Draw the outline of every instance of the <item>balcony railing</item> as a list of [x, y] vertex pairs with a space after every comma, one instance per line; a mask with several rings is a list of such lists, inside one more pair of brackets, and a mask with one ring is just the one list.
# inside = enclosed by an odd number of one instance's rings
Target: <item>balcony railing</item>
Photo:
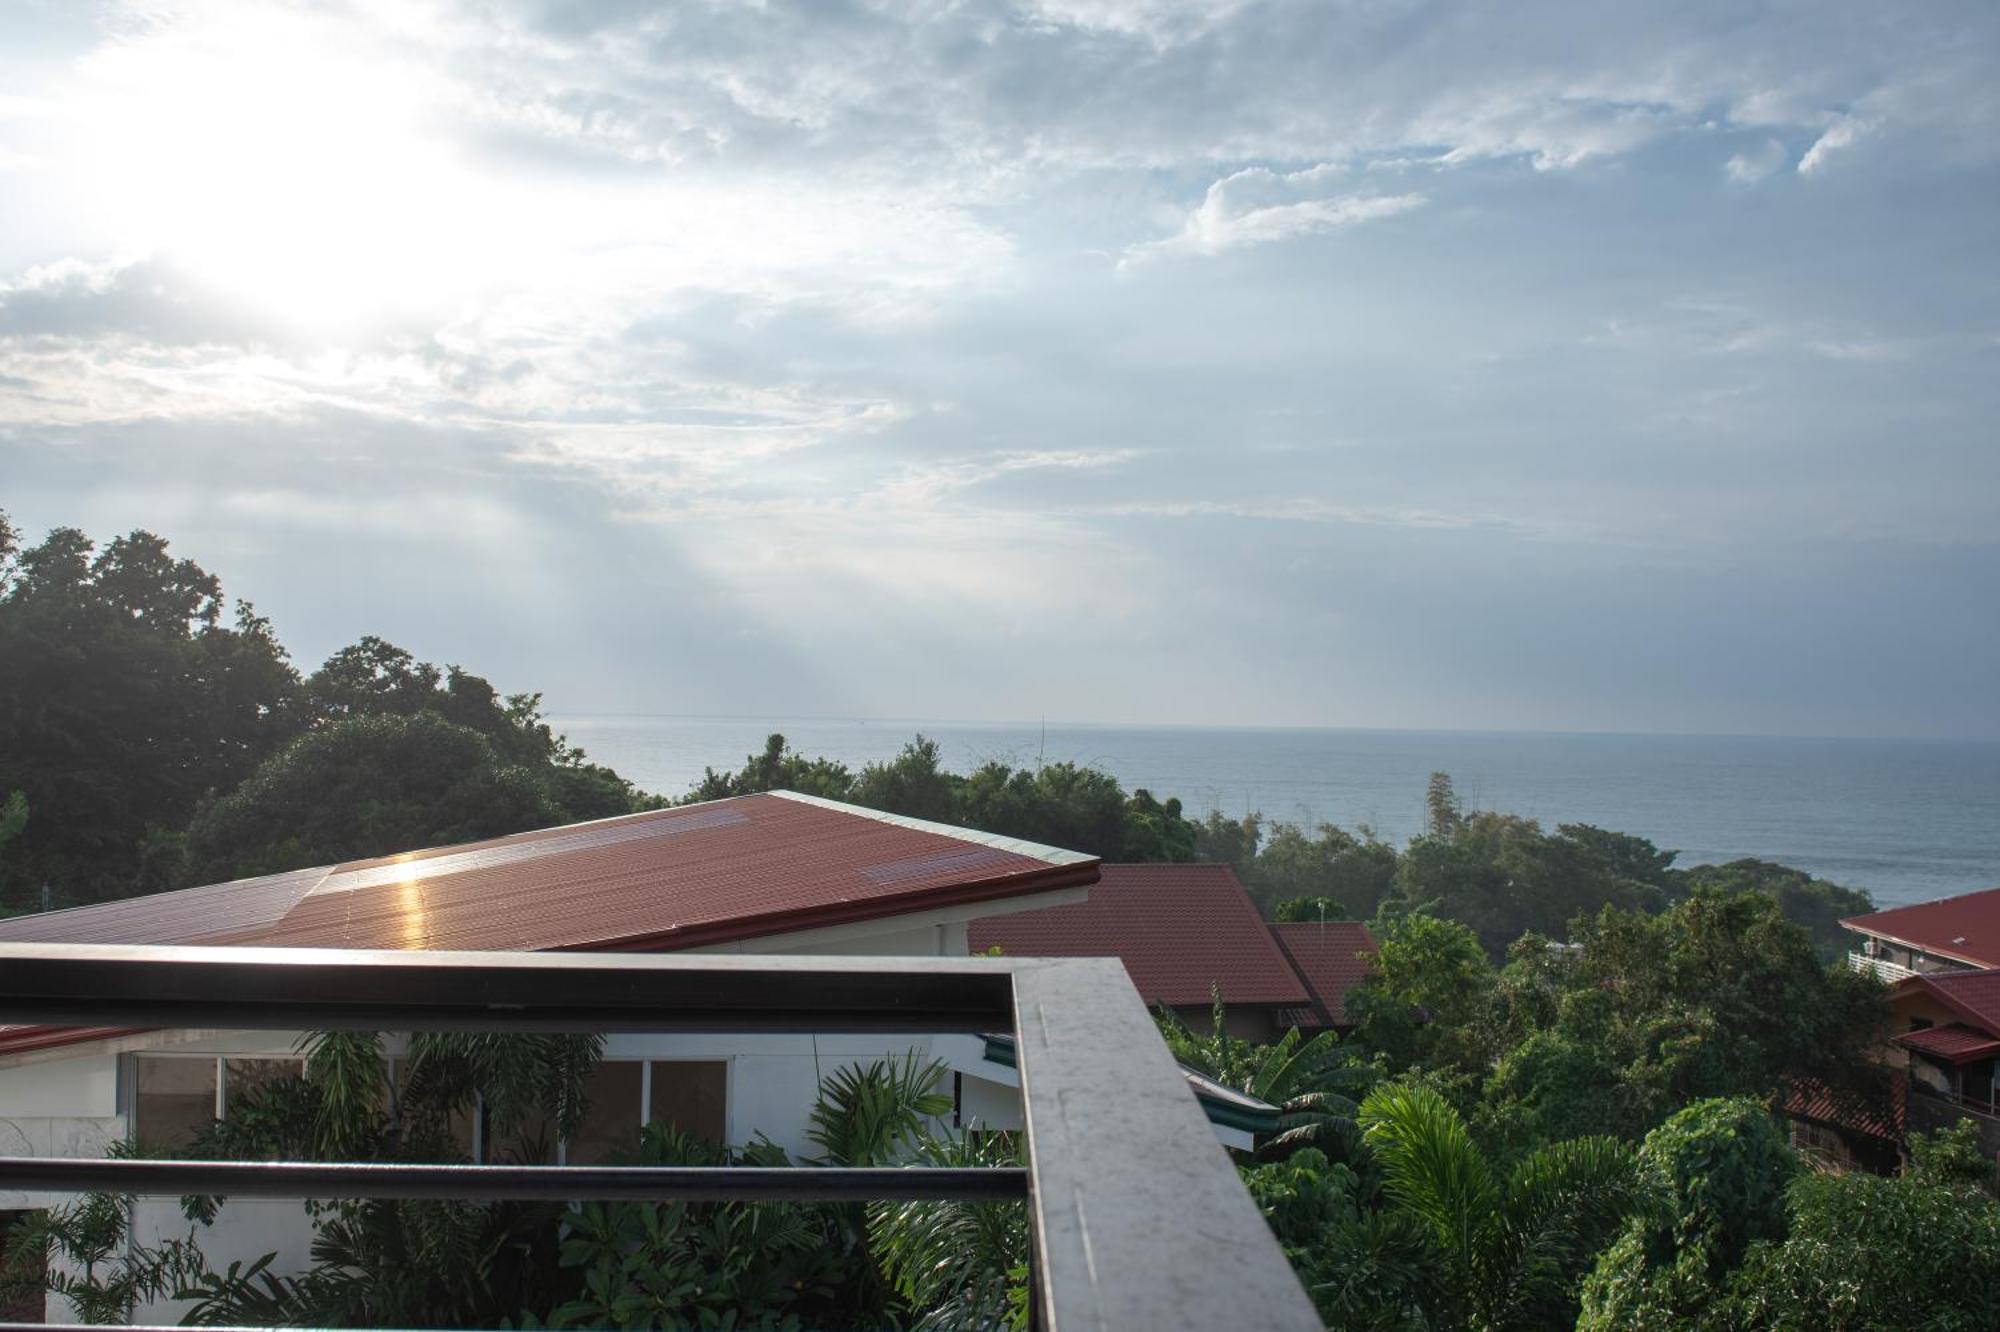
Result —
[[1860, 952], [1851, 952], [1847, 955], [1849, 967], [1858, 972], [1875, 975], [1878, 979], [1891, 984], [1907, 979], [1918, 974], [1913, 968], [1884, 959], [1872, 957]]
[[627, 1032], [1013, 1032], [1028, 1146], [1026, 1170], [530, 1167], [0, 1158], [0, 1190], [178, 1195], [677, 1200], [1027, 1198], [1032, 1232], [1032, 1315], [1040, 1329], [1318, 1329], [1321, 1324], [1117, 959], [969, 959], [393, 952], [0, 944], [0, 1022], [86, 1027]]

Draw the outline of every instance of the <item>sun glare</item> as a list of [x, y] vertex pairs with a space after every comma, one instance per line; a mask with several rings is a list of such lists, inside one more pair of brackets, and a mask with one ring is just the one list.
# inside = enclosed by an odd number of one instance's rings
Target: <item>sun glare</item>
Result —
[[318, 329], [379, 318], [445, 298], [477, 272], [481, 231], [466, 214], [481, 202], [450, 147], [429, 125], [435, 84], [424, 71], [355, 44], [351, 37], [305, 14], [254, 11], [217, 23], [151, 31], [96, 53], [84, 71], [90, 85], [85, 155], [105, 211], [119, 218], [129, 250], [165, 254], [237, 299], [298, 326]]

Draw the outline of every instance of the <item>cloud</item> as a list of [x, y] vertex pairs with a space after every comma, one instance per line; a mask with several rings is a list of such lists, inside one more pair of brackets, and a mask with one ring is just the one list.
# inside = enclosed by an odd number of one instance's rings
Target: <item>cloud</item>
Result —
[[1872, 121], [1852, 116], [1843, 116], [1838, 119], [1820, 135], [1800, 159], [1796, 169], [1800, 175], [1814, 175], [1824, 170], [1829, 156], [1852, 146], [1860, 137], [1874, 128]]
[[1765, 179], [1781, 167], [1784, 161], [1785, 151], [1783, 142], [1771, 137], [1755, 149], [1734, 154], [1728, 158], [1724, 166], [1725, 173], [1733, 182], [1749, 184]]
[[1421, 194], [1338, 193], [1331, 187], [1345, 175], [1338, 167], [1322, 165], [1282, 174], [1263, 167], [1247, 168], [1213, 182], [1176, 235], [1128, 248], [1123, 263], [1178, 254], [1213, 256], [1231, 250], [1341, 229], [1407, 212], [1426, 202]]

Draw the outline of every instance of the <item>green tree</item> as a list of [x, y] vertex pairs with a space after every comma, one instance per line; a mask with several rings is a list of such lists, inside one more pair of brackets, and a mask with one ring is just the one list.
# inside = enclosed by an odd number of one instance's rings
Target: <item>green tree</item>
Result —
[[206, 796], [231, 787], [299, 727], [297, 678], [266, 621], [240, 602], [228, 621], [219, 580], [189, 560], [174, 558], [163, 539], [141, 530], [99, 547], [80, 531], [57, 528], [38, 545], [23, 549], [9, 526], [0, 541], [0, 791], [20, 790], [37, 815], [0, 862], [0, 905], [38, 907], [44, 883], [64, 905], [163, 888], [172, 857], [160, 854]]
[[1430, 838], [1447, 841], [1455, 836], [1463, 822], [1464, 814], [1450, 775], [1441, 771], [1433, 771], [1428, 780], [1426, 795], [1426, 833]]
[[1503, 1054], [1486, 1080], [1475, 1119], [1482, 1137], [1510, 1160], [1541, 1144], [1591, 1136], [1630, 1137], [1643, 1125], [1633, 1098], [1620, 1081], [1617, 1069], [1600, 1047], [1551, 1031], [1538, 1031]]
[[1910, 1157], [1908, 1173], [1917, 1179], [1949, 1188], [1978, 1189], [2000, 1198], [2000, 1164], [1982, 1146], [1980, 1121], [1966, 1117], [1954, 1125], [1928, 1134], [1912, 1134], [1906, 1143]]
[[1761, 894], [1721, 895], [1704, 891], [1656, 916], [1610, 908], [1577, 924], [1578, 950], [1560, 1006], [1556, 1028], [1574, 1040], [1596, 1045], [1620, 1070], [1620, 1079], [1651, 1104], [1644, 1121], [1653, 1124], [1680, 1107], [1705, 1097], [1743, 1095], [1769, 1100], [1795, 1081], [1813, 1080], [1864, 1104], [1886, 1093], [1879, 1067], [1868, 1055], [1883, 1033], [1887, 1012], [1879, 982], [1850, 970], [1823, 966], [1805, 929], [1785, 920], [1774, 900]]
[[1558, 825], [1556, 835], [1591, 854], [1613, 877], [1665, 890], [1672, 884], [1671, 869], [1680, 852], [1673, 850], [1663, 850], [1647, 839], [1586, 824], [1571, 823]]
[[1585, 1281], [1580, 1329], [1630, 1329], [1634, 1332], [1671, 1332], [1707, 1325], [1732, 1273], [1755, 1243], [1783, 1238], [1787, 1230], [1786, 1189], [1799, 1164], [1769, 1112], [1752, 1100], [1709, 1099], [1686, 1107], [1647, 1136], [1638, 1157], [1643, 1203]]
[[1247, 884], [1252, 876], [1252, 868], [1260, 847], [1264, 820], [1260, 813], [1247, 813], [1239, 819], [1230, 819], [1217, 810], [1210, 810], [1204, 818], [1194, 824], [1195, 858], [1207, 862], [1217, 862], [1229, 864], [1239, 879]]
[[1296, 898], [1327, 898], [1339, 903], [1348, 918], [1368, 919], [1393, 889], [1397, 863], [1396, 852], [1365, 829], [1360, 836], [1329, 824], [1321, 824], [1312, 836], [1293, 824], [1271, 824], [1268, 836], [1250, 868], [1245, 886], [1267, 915], [1274, 913], [1279, 903]]
[[1345, 910], [1340, 902], [1330, 897], [1299, 897], [1278, 902], [1271, 918], [1278, 923], [1302, 923], [1345, 920], [1346, 916]]
[[1858, 1332], [1877, 1329], [1921, 1329], [1925, 1332], [1969, 1332], [2000, 1327], [2000, 1206], [1986, 1192], [1915, 1175], [1889, 1178], [1854, 1174], [1801, 1176], [1792, 1184], [1788, 1200], [1789, 1230], [1784, 1240], [1755, 1246], [1731, 1283], [1727, 1299], [1710, 1322], [1745, 1332]]
[[646, 803], [628, 783], [609, 768], [589, 763], [585, 754], [555, 733], [540, 714], [541, 695], [524, 692], [503, 697], [490, 682], [457, 666], [440, 668], [379, 637], [369, 636], [337, 652], [305, 682], [306, 705], [315, 724], [325, 726], [370, 717], [434, 716], [482, 735], [503, 761], [533, 771], [567, 817], [573, 820], [597, 819], [630, 812]]
[[1116, 779], [1099, 770], [1068, 763], [1049, 764], [1033, 771], [991, 761], [969, 775], [962, 790], [958, 821], [966, 826], [1117, 860], [1126, 848], [1125, 795]]
[[761, 753], [747, 756], [743, 767], [734, 773], [721, 773], [705, 768], [704, 777], [686, 797], [687, 802], [705, 801], [783, 789], [835, 800], [849, 800], [855, 778], [843, 764], [823, 758], [809, 759], [793, 751], [782, 734], [772, 733]]
[[1785, 918], [1808, 929], [1821, 959], [1830, 962], [1840, 960], [1848, 950], [1851, 937], [1840, 924], [1841, 918], [1870, 913], [1876, 908], [1867, 891], [1843, 887], [1790, 867], [1757, 859], [1741, 859], [1717, 866], [1698, 866], [1675, 875], [1675, 887], [1683, 896], [1705, 891], [1723, 894], [1762, 893], [1773, 897]]
[[404, 715], [356, 716], [305, 733], [258, 769], [233, 792], [204, 808], [190, 826], [188, 841], [189, 877], [202, 883], [475, 840], [566, 822], [569, 816], [542, 775], [526, 765], [507, 762], [486, 736], [427, 711]]
[[1278, 1160], [1243, 1167], [1244, 1182], [1329, 1327], [1358, 1332], [1432, 1332], [1426, 1313], [1446, 1278], [1427, 1227], [1414, 1213], [1373, 1207], [1372, 1192], [1349, 1165], [1331, 1162], [1317, 1149], [1305, 1148]]
[[865, 765], [846, 797], [856, 804], [910, 817], [949, 824], [956, 817], [958, 779], [943, 769], [937, 742], [919, 734], [890, 761]]
[[1348, 1011], [1356, 1019], [1355, 1038], [1369, 1049], [1383, 1052], [1395, 1068], [1420, 1067], [1483, 1074], [1491, 1059], [1482, 1039], [1497, 977], [1477, 937], [1465, 925], [1417, 912], [1376, 923], [1380, 947], [1370, 976], [1348, 998]]
[[1545, 833], [1536, 821], [1498, 813], [1457, 813], [1446, 836], [1430, 834], [1412, 840], [1396, 865], [1396, 894], [1407, 904], [1472, 926], [1490, 955], [1498, 958], [1526, 930], [1562, 939], [1573, 916], [1611, 905], [1632, 909], [1658, 909], [1666, 898], [1659, 888], [1614, 874], [1596, 845]]
[[1560, 1327], [1574, 1317], [1576, 1286], [1597, 1249], [1636, 1200], [1631, 1157], [1626, 1146], [1608, 1138], [1583, 1138], [1538, 1149], [1502, 1175], [1478, 1149], [1457, 1111], [1436, 1091], [1399, 1082], [1376, 1087], [1361, 1104], [1361, 1121], [1392, 1207], [1420, 1221], [1445, 1277], [1423, 1300], [1431, 1328], [1496, 1329]]

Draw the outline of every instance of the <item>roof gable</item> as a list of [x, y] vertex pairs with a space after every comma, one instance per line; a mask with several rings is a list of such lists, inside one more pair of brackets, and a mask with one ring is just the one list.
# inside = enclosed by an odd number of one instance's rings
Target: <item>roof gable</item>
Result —
[[1292, 1005], [1309, 1003], [1309, 994], [1235, 876], [1226, 864], [1104, 864], [1086, 902], [990, 917], [972, 923], [968, 932], [974, 952], [998, 946], [1006, 955], [1056, 957], [1119, 956], [1146, 1004], [1206, 1005], [1216, 989], [1227, 1004]]
[[1346, 996], [1372, 972], [1372, 957], [1380, 948], [1363, 924], [1355, 921], [1329, 921], [1325, 922], [1280, 922], [1269, 928], [1322, 1009], [1329, 1025], [1345, 1027], [1352, 1021], [1345, 1008]]
[[1845, 928], [1981, 967], [2000, 967], [2000, 887], [1843, 919]]
[[1906, 995], [1919, 989], [1928, 993], [1973, 1025], [2000, 1038], [2000, 968], [1981, 971], [1954, 971], [1919, 974], [1899, 982], [1891, 991], [1892, 996]]

